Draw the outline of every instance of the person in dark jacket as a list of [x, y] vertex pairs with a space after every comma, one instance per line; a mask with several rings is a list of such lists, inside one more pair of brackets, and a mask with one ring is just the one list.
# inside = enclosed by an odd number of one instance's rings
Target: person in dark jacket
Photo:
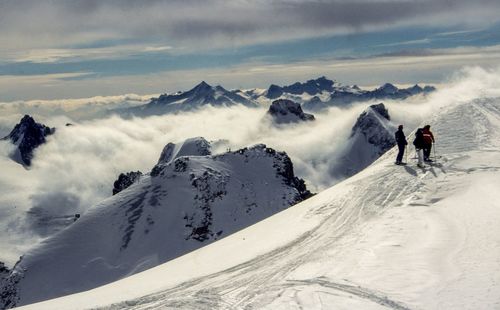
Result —
[[398, 125], [398, 129], [395, 133], [395, 138], [398, 148], [398, 152], [395, 164], [398, 165], [402, 164], [402, 160], [405, 150], [407, 143], [408, 145], [405, 135], [403, 131], [403, 125]]
[[422, 128], [418, 128], [415, 134], [415, 138], [413, 142], [415, 149], [417, 153], [418, 161], [418, 167], [424, 167], [423, 160], [423, 151], [424, 145], [423, 130]]
[[432, 147], [432, 145], [435, 141], [433, 133], [430, 130], [430, 125], [425, 125], [422, 132], [423, 136], [423, 149], [424, 161], [429, 162], [431, 162], [430, 156]]

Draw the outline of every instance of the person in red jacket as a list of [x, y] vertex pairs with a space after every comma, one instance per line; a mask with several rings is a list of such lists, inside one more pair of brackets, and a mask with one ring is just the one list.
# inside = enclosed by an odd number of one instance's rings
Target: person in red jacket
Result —
[[424, 161], [429, 162], [431, 162], [430, 156], [432, 147], [432, 145], [435, 141], [433, 133], [430, 130], [430, 125], [425, 125], [422, 132], [423, 134], [423, 145]]

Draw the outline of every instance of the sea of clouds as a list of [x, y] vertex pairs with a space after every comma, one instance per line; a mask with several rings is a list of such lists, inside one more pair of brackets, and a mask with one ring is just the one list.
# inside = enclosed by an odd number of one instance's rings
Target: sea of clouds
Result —
[[[33, 224], [32, 213], [54, 216], [82, 213], [111, 194], [114, 181], [121, 172], [136, 171], [149, 172], [156, 162], [164, 146], [170, 142], [180, 142], [191, 137], [202, 136], [209, 140], [227, 139], [228, 143], [215, 152], [224, 152], [229, 146], [232, 150], [260, 143], [287, 153], [293, 161], [296, 174], [305, 180], [308, 187], [316, 193], [341, 181], [328, 174], [329, 169], [341, 154], [357, 118], [367, 106], [376, 102], [368, 102], [351, 105], [345, 108], [332, 108], [322, 113], [315, 113], [316, 121], [293, 125], [274, 126], [266, 115], [267, 107], [255, 109], [242, 107], [220, 108], [208, 107], [199, 111], [142, 118], [125, 119], [108, 113], [114, 108], [131, 106], [147, 102], [150, 96], [125, 95], [112, 97], [98, 97], [87, 99], [0, 103], [0, 137], [6, 136], [24, 114], [30, 114], [39, 122], [57, 128], [56, 133], [48, 138], [47, 143], [36, 149], [32, 167], [26, 169], [9, 158], [14, 146], [7, 141], [0, 142], [0, 260], [12, 265], [22, 253], [48, 235]], [[422, 124], [441, 109], [453, 104], [483, 97], [500, 96], [500, 70], [487, 70], [475, 67], [462, 70], [449, 79], [445, 87], [427, 97], [419, 97], [403, 101], [388, 101], [384, 102], [395, 125], [404, 123], [407, 134]]]

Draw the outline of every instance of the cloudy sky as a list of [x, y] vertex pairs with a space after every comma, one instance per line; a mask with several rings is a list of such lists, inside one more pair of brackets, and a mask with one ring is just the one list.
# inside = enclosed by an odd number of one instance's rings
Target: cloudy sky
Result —
[[500, 65], [500, 0], [309, 0], [105, 0], [0, 0], [0, 102], [31, 99], [73, 98], [131, 93], [146, 94], [187, 89], [202, 80], [232, 88], [266, 87], [270, 83], [282, 84], [324, 75], [342, 82], [370, 86], [385, 82], [402, 83], [440, 83], [460, 67], [470, 65], [493, 67]]

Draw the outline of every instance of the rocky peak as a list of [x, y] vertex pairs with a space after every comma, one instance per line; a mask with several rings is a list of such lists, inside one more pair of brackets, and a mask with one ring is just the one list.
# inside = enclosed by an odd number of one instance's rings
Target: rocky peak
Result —
[[270, 99], [275, 99], [279, 97], [283, 94], [283, 90], [280, 86], [273, 84], [271, 84], [266, 93], [266, 97]]
[[388, 111], [383, 103], [379, 103], [368, 107], [365, 111], [361, 113], [351, 131], [351, 138], [357, 134], [362, 134], [366, 138], [368, 143], [376, 146], [379, 150], [380, 155], [384, 153], [395, 145], [395, 142], [393, 132], [395, 128], [390, 123], [390, 117]]
[[14, 154], [10, 154], [12, 158], [23, 165], [30, 166], [34, 149], [46, 141], [45, 137], [54, 133], [55, 129], [36, 122], [31, 116], [25, 115], [9, 134], [2, 140], [9, 140], [14, 144], [18, 146]]
[[272, 102], [267, 114], [271, 116], [274, 122], [278, 124], [287, 123], [291, 123], [303, 121], [311, 121], [315, 120], [314, 116], [311, 114], [304, 113], [301, 107], [298, 103], [285, 99], [280, 99]]
[[143, 173], [139, 171], [130, 171], [132, 172], [125, 173], [121, 173], [118, 178], [114, 183], [114, 187], [112, 192], [113, 194], [114, 195], [120, 192], [129, 187], [133, 184], [139, 181], [140, 179], [143, 175]]
[[213, 90], [212, 86], [211, 86], [204, 81], [202, 81], [202, 82], [195, 86], [191, 91], [196, 94], [204, 94]]
[[407, 89], [406, 90], [410, 92], [413, 95], [421, 93], [423, 90], [424, 89], [417, 84], [413, 85], [415, 86], [410, 87]]
[[386, 94], [395, 94], [399, 89], [397, 87], [390, 83], [386, 83], [378, 89], [380, 91]]

